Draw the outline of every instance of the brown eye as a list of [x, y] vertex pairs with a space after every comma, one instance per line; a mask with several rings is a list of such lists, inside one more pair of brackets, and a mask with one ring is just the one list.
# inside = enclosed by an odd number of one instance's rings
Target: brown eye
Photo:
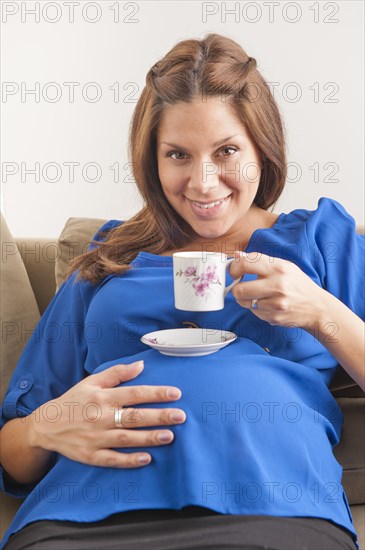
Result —
[[[226, 146], [221, 149], [221, 151], [233, 150], [231, 151], [235, 152], [238, 150], [234, 147], [230, 146]], [[227, 154], [229, 155], [222, 155], [225, 156], [231, 156], [231, 154]]]
[[[172, 155], [183, 155], [185, 154], [178, 151], [171, 151], [167, 153], [167, 157], [169, 157], [173, 158]], [[185, 160], [182, 158], [176, 158], [178, 159], [174, 159], [177, 160]]]

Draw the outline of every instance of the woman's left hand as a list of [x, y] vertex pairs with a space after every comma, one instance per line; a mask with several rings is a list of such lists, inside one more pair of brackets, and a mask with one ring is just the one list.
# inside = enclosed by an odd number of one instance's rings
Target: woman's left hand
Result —
[[[241, 277], [246, 273], [257, 274], [257, 280], [237, 283], [231, 290], [239, 305], [251, 310], [256, 316], [272, 325], [293, 326], [305, 329], [312, 327], [322, 315], [325, 307], [325, 297], [326, 291], [309, 278], [298, 266], [290, 261], [256, 252], [246, 253], [235, 253], [235, 258], [228, 270], [234, 279]], [[252, 307], [252, 300], [257, 300], [257, 308]]]

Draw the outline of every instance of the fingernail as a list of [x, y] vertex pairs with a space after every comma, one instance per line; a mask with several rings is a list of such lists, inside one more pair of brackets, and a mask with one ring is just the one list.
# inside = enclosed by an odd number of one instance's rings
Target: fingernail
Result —
[[181, 397], [181, 391], [177, 389], [173, 388], [169, 388], [166, 393], [167, 397], [172, 399], [176, 399]]
[[162, 442], [168, 442], [172, 440], [173, 438], [173, 434], [170, 432], [162, 432], [158, 434], [158, 440]]
[[141, 464], [146, 464], [150, 462], [150, 458], [152, 458], [148, 455], [140, 455], [137, 460]]
[[142, 360], [138, 361], [137, 361], [131, 364], [139, 367], [140, 367], [144, 365], [144, 361]]
[[171, 418], [173, 421], [180, 422], [184, 421], [186, 417], [182, 412], [174, 412], [171, 414]]
[[236, 258], [237, 257], [238, 259], [238, 257], [242, 257], [247, 256], [247, 253], [243, 251], [236, 250], [234, 254]]

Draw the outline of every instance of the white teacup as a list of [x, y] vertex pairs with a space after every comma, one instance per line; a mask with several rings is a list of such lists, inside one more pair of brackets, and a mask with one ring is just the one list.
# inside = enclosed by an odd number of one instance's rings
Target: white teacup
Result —
[[199, 251], [173, 252], [173, 264], [174, 296], [176, 309], [187, 311], [214, 311], [224, 309], [224, 300], [228, 293], [237, 283], [241, 281], [241, 278], [234, 280], [229, 286], [225, 286], [227, 267], [233, 262], [235, 258], [228, 259], [227, 255], [222, 253]]

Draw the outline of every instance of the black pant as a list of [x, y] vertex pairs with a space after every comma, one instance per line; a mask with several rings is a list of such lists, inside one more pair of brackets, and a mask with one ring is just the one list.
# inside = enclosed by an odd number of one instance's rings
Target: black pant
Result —
[[181, 510], [140, 510], [115, 514], [101, 521], [89, 523], [78, 523], [66, 521], [39, 521], [31, 523], [11, 537], [2, 550], [226, 550], [355, 550], [356, 546], [349, 531], [329, 521], [317, 518], [289, 517], [280, 517], [265, 515], [223, 515], [203, 507], [189, 506]]

